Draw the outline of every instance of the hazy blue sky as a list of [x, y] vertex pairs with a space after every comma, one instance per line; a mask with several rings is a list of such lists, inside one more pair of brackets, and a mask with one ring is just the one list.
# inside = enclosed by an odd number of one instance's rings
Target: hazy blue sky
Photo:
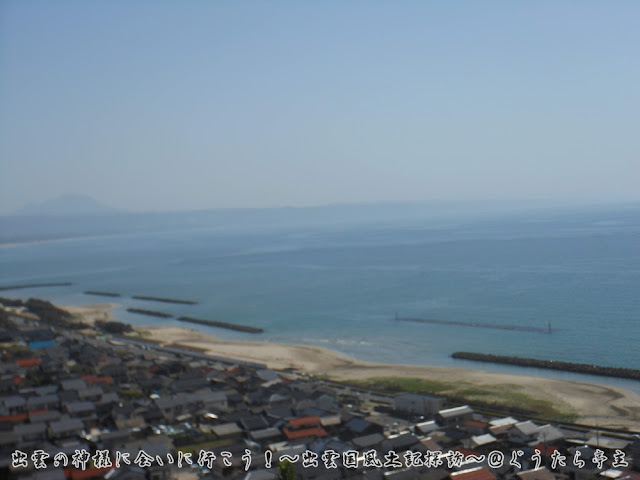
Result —
[[540, 1], [237, 2], [141, 1], [46, 1], [1, 1], [0, 12], [0, 211], [6, 212], [65, 193], [86, 193], [113, 207], [136, 210], [170, 210], [225, 207], [304, 205], [350, 202], [565, 198], [601, 201], [640, 199], [640, 2]]

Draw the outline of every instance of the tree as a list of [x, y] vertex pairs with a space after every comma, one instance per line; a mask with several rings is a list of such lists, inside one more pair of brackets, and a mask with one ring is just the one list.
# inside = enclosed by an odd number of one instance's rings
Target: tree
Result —
[[296, 476], [294, 468], [292, 463], [288, 460], [284, 460], [279, 463], [278, 471], [276, 479], [281, 480], [295, 480]]
[[121, 334], [133, 331], [132, 325], [121, 322], [115, 321], [101, 321], [99, 320], [95, 322], [95, 326], [99, 329], [107, 333], [116, 334]]

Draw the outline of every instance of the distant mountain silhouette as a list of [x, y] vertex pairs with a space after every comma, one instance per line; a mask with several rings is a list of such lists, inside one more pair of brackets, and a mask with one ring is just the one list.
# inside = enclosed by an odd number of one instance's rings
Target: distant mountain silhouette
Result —
[[111, 208], [100, 203], [88, 195], [69, 194], [60, 196], [54, 199], [35, 204], [29, 204], [16, 212], [15, 215], [71, 216], [72, 215], [101, 215], [105, 214], [118, 213], [118, 210]]

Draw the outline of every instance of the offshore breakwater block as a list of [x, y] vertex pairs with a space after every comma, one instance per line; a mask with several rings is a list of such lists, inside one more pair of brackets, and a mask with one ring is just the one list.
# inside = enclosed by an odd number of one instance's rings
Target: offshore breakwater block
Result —
[[157, 317], [164, 318], [171, 318], [174, 316], [173, 315], [162, 312], [150, 310], [134, 308], [127, 308], [128, 312]]
[[254, 327], [217, 321], [199, 319], [185, 316], [177, 318], [180, 321], [199, 324], [216, 327], [229, 329], [249, 333], [262, 333], [265, 331], [263, 329]]
[[602, 366], [586, 364], [567, 362], [548, 360], [543, 360], [510, 356], [501, 356], [497, 355], [468, 352], [455, 352], [450, 356], [455, 359], [463, 359], [491, 363], [503, 364], [527, 367], [541, 368], [603, 376], [640, 380], [640, 370], [627, 368]]

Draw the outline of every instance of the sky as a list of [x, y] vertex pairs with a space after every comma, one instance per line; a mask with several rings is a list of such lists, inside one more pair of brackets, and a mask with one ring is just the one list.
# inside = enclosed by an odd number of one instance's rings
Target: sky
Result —
[[552, 199], [597, 202], [640, 200], [640, 2], [634, 1], [601, 2], [589, 1], [259, 1], [226, 2], [176, 1], [1, 1], [0, 6], [0, 214], [65, 194], [88, 194], [108, 206], [131, 211], [150, 211], [393, 202], [468, 202]]

